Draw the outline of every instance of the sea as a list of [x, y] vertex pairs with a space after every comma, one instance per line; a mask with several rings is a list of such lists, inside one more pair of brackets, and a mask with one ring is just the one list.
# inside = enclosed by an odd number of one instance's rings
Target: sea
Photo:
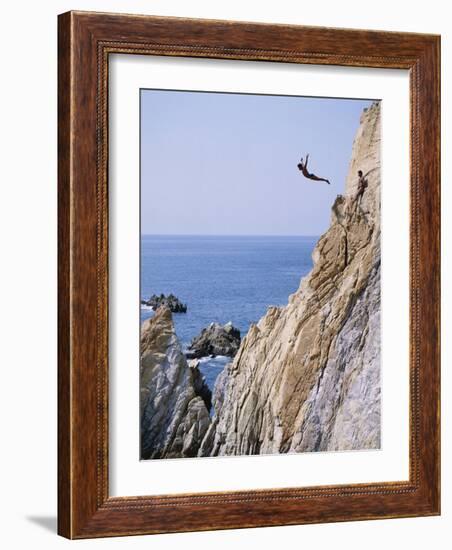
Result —
[[[187, 313], [174, 313], [173, 317], [178, 338], [185, 352], [194, 337], [212, 322], [223, 324], [230, 322], [240, 330], [243, 339], [252, 323], [257, 323], [270, 306], [282, 306], [287, 304], [289, 295], [297, 290], [301, 280], [312, 268], [312, 251], [319, 237], [311, 236], [165, 236], [141, 235], [141, 299], [147, 299], [153, 294], [175, 294], [187, 307]], [[208, 385], [212, 389], [218, 375], [232, 358], [227, 357], [203, 358], [199, 365]], [[141, 323], [154, 314], [149, 307], [141, 305]]]

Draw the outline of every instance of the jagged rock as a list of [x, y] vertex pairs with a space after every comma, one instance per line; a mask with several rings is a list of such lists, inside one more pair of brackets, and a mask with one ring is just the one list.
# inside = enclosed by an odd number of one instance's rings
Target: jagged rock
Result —
[[239, 348], [241, 339], [240, 331], [229, 322], [223, 326], [217, 323], [212, 323], [199, 334], [191, 343], [186, 354], [188, 358], [199, 358], [209, 356], [215, 356], [220, 355], [233, 357], [237, 352]]
[[141, 300], [141, 304], [151, 307], [155, 312], [160, 306], [165, 306], [169, 308], [171, 312], [176, 313], [187, 313], [187, 305], [182, 303], [177, 297], [172, 294], [166, 296], [163, 294], [158, 295], [154, 294], [147, 300]]
[[198, 359], [188, 360], [188, 365], [190, 369], [191, 373], [192, 381], [193, 385], [196, 395], [200, 396], [203, 400], [209, 412], [212, 406], [212, 393], [208, 386], [206, 381], [199, 368], [199, 363]]
[[197, 455], [202, 440], [210, 424], [210, 415], [205, 403], [203, 378], [197, 366], [189, 367], [175, 333], [170, 308], [162, 306], [158, 308], [154, 317], [144, 322], [141, 331], [140, 395], [141, 419], [141, 459], [156, 458], [191, 457]]
[[206, 456], [218, 454], [217, 450], [223, 442], [223, 440], [218, 438], [216, 440], [216, 435], [218, 420], [222, 414], [222, 407], [230, 378], [229, 375], [229, 370], [231, 363], [228, 363], [216, 379], [212, 396], [212, 404], [215, 414], [202, 442], [198, 452], [198, 456]]
[[[257, 325], [252, 325], [242, 342], [233, 362], [228, 366], [214, 391], [213, 401], [215, 415], [198, 452], [199, 456], [256, 454], [313, 451], [377, 449], [380, 445], [380, 104], [375, 102], [361, 117], [361, 123], [354, 141], [345, 195], [337, 198], [332, 209], [331, 227], [319, 240], [313, 253], [313, 269], [304, 279], [285, 307], [271, 308]], [[358, 170], [362, 170], [367, 186], [362, 197], [358, 198]]]

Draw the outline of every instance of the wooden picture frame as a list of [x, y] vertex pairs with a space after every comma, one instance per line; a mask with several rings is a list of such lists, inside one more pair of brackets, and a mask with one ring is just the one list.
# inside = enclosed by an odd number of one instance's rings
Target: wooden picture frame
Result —
[[[59, 311], [58, 320], [58, 458], [58, 532], [67, 538], [80, 538], [341, 521], [435, 515], [440, 514], [439, 320], [440, 310], [440, 37], [432, 35], [265, 24], [81, 12], [69, 12], [59, 16], [58, 67], [58, 207], [59, 211], [58, 274]], [[108, 56], [113, 53], [200, 57], [362, 67], [407, 69], [410, 73], [411, 142], [410, 223], [410, 429], [409, 481], [280, 489], [136, 497], [110, 497], [108, 487], [108, 104]]]

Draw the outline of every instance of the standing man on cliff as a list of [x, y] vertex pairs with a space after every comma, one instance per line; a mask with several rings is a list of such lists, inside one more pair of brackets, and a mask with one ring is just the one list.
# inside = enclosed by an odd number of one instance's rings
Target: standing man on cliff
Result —
[[367, 188], [368, 183], [364, 176], [363, 177], [363, 173], [360, 169], [358, 172], [358, 177], [359, 177], [357, 193], [355, 199], [357, 206], [360, 206], [361, 204], [362, 197], [366, 188]]

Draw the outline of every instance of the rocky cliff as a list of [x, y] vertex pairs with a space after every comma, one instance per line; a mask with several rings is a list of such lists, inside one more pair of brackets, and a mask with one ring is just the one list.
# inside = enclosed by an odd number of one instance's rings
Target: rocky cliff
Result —
[[170, 310], [161, 306], [153, 317], [143, 324], [141, 338], [141, 458], [158, 458], [368, 449], [380, 447], [380, 105], [376, 103], [363, 113], [354, 143], [344, 196], [338, 196], [332, 208], [330, 229], [319, 239], [313, 253], [313, 269], [304, 279], [285, 307], [271, 307], [257, 325], [252, 325], [242, 342], [234, 359], [218, 377], [212, 397], [215, 414], [212, 420], [209, 416], [210, 396], [196, 362], [187, 363], [175, 333]]
[[162, 306], [157, 309], [155, 316], [142, 324], [141, 335], [140, 390], [141, 422], [141, 459], [154, 458], [192, 457], [197, 455], [202, 440], [210, 424], [208, 405], [210, 408], [210, 393], [196, 364], [189, 365], [182, 351], [175, 333], [171, 312], [168, 307]]
[[[344, 197], [338, 196], [333, 206], [330, 228], [319, 240], [313, 253], [313, 268], [285, 307], [271, 307], [257, 325], [251, 326], [234, 360], [219, 378], [213, 396], [215, 415], [198, 452], [199, 456], [253, 454], [363, 449], [374, 449], [380, 447], [380, 104], [376, 103], [363, 113], [354, 143]], [[364, 192], [360, 198], [358, 170], [363, 172]]]

